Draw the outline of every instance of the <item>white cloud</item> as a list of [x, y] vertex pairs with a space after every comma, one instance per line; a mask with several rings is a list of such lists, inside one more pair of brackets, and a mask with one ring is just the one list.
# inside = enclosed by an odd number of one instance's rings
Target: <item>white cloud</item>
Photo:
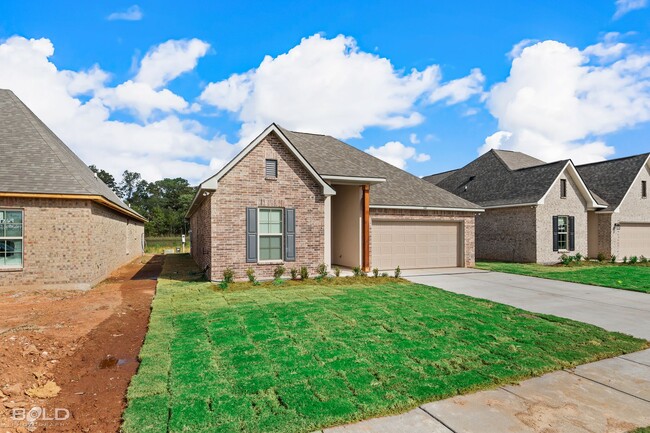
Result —
[[[144, 121], [140, 123], [112, 119], [113, 110], [120, 104], [113, 105], [108, 101], [123, 88], [137, 84], [129, 81], [114, 88], [103, 87], [108, 75], [97, 66], [82, 72], [60, 70], [48, 59], [54, 54], [54, 47], [48, 39], [30, 39], [14, 36], [0, 44], [0, 88], [10, 88], [22, 100], [67, 144], [88, 164], [94, 164], [119, 176], [124, 169], [139, 172], [148, 180], [180, 176], [195, 182], [204, 178], [213, 171], [209, 167], [210, 161], [217, 165], [233, 156], [237, 149], [222, 137], [212, 135], [198, 122], [182, 119], [174, 115], [163, 116], [154, 122]], [[165, 100], [157, 103], [157, 108], [166, 104], [170, 109], [181, 108], [182, 104], [162, 91]], [[75, 96], [82, 94], [91, 94], [86, 103]]]
[[647, 7], [647, 0], [616, 0], [615, 4], [616, 6], [616, 11], [613, 17], [614, 19], [618, 19], [629, 12], [635, 10], [641, 9]]
[[[392, 129], [407, 127], [421, 123], [425, 119], [415, 108], [417, 101], [425, 101], [432, 91], [440, 86], [440, 71], [438, 65], [431, 65], [420, 71], [414, 69], [407, 73], [397, 70], [388, 59], [360, 50], [353, 38], [340, 35], [330, 40], [317, 34], [301, 40], [300, 44], [285, 53], [276, 57], [266, 56], [258, 67], [247, 72], [233, 75], [228, 79], [208, 85], [201, 96], [201, 100], [220, 109], [235, 113], [243, 124], [240, 135], [244, 141], [257, 133], [269, 123], [274, 122], [291, 129], [329, 134], [340, 138], [359, 137], [365, 128], [376, 126]], [[457, 90], [452, 95], [460, 95], [461, 91]]]
[[188, 40], [170, 40], [156, 46], [146, 53], [140, 64], [140, 68], [134, 80], [136, 82], [145, 83], [155, 89], [163, 86], [185, 72], [192, 70], [196, 67], [198, 60], [206, 54], [210, 46], [207, 42], [202, 41], [198, 39], [192, 39]]
[[507, 55], [508, 58], [513, 59], [520, 56], [523, 49], [529, 46], [533, 45], [539, 41], [535, 39], [524, 39], [514, 45], [513, 46], [511, 50]]
[[604, 62], [608, 62], [620, 58], [627, 49], [628, 45], [618, 41], [620, 34], [616, 32], [610, 32], [605, 35], [602, 41], [587, 47], [582, 51], [586, 55], [594, 57]]
[[604, 135], [650, 120], [650, 55], [641, 53], [631, 53], [620, 59], [595, 65], [590, 60], [589, 54], [556, 41], [545, 41], [526, 48], [513, 61], [509, 78], [491, 88], [487, 101], [488, 109], [498, 120], [500, 131], [488, 138], [481, 151], [494, 147], [523, 151], [546, 161], [571, 158], [578, 163], [602, 160], [613, 153], [614, 149], [602, 140]]
[[430, 156], [422, 153], [418, 154], [415, 148], [406, 146], [398, 141], [391, 141], [377, 148], [370, 147], [364, 151], [376, 157], [401, 169], [405, 168], [407, 164], [407, 160], [413, 160], [417, 162], [424, 162], [429, 160]]
[[140, 118], [145, 119], [149, 118], [154, 110], [158, 110], [163, 112], [180, 111], [185, 111], [188, 107], [188, 103], [181, 97], [167, 89], [155, 90], [151, 88], [148, 84], [134, 82], [129, 80], [113, 88], [98, 90], [96, 94], [106, 106], [112, 109], [126, 109], [134, 111]]
[[432, 92], [429, 99], [431, 103], [443, 100], [446, 100], [447, 105], [450, 105], [465, 101], [471, 97], [482, 93], [485, 80], [484, 76], [478, 68], [472, 69], [471, 74], [465, 77], [451, 81], [439, 87]]
[[119, 20], [134, 21], [138, 21], [142, 19], [143, 15], [142, 11], [138, 5], [131, 6], [125, 11], [111, 13], [107, 18], [109, 20]]
[[411, 144], [416, 144], [420, 143], [420, 141], [416, 133], [411, 133], [409, 136], [409, 140]]

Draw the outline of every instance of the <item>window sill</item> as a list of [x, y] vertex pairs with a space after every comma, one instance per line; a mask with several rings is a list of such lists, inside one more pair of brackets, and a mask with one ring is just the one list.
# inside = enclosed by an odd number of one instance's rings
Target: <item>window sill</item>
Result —
[[24, 268], [20, 267], [0, 267], [0, 272], [20, 272], [24, 270]]
[[265, 261], [258, 261], [257, 264], [264, 265], [277, 265], [284, 264], [284, 261], [282, 260], [269, 260]]
[[272, 181], [277, 181], [277, 177], [265, 177], [265, 180]]

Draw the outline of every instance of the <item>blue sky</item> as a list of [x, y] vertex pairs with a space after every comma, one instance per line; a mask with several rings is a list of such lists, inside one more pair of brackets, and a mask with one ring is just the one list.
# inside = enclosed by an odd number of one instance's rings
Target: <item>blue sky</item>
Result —
[[292, 2], [57, 2], [4, 1], [0, 6], [0, 87], [12, 89], [85, 160], [117, 174], [124, 169], [141, 171], [145, 177], [182, 176], [196, 182], [217, 169], [271, 120], [293, 129], [328, 133], [421, 176], [464, 165], [490, 147], [521, 150], [547, 160], [569, 158], [583, 162], [647, 152], [650, 114], [650, 54], [648, 47], [650, 12], [643, 0], [528, 2], [506, 1], [424, 2], [364, 1]]

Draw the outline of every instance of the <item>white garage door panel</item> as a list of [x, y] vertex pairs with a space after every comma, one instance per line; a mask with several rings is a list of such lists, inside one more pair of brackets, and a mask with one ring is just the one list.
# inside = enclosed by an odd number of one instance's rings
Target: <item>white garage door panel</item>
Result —
[[372, 266], [381, 269], [393, 269], [398, 265], [403, 269], [411, 269], [441, 267], [455, 267], [460, 265], [460, 241], [461, 229], [459, 223], [422, 222], [408, 221], [373, 221], [372, 228]]
[[650, 224], [641, 224], [621, 223], [619, 237], [620, 246], [619, 247], [619, 258], [635, 256], [640, 257], [642, 254], [646, 257], [650, 257]]

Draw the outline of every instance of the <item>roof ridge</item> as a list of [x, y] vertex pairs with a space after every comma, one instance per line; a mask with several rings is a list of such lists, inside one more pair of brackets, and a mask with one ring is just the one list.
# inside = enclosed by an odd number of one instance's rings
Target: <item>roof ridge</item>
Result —
[[498, 149], [491, 148], [488, 153], [491, 153], [497, 157], [498, 161], [500, 161], [503, 166], [510, 172], [512, 172], [515, 170], [512, 170], [499, 154], [497, 152]]
[[511, 170], [514, 172], [519, 172], [525, 170], [539, 168], [541, 167], [553, 165], [561, 163], [565, 164], [573, 161], [570, 159], [566, 159], [564, 160], [559, 160], [547, 163], [545, 163], [533, 166], [525, 167], [520, 168], [515, 170]]
[[650, 152], [645, 152], [647, 153], [643, 153], [617, 158], [611, 159], [589, 163], [577, 165], [576, 167], [581, 167], [590, 166], [607, 163], [620, 161], [628, 159], [637, 158], [643, 156], [647, 157], [650, 156]]

